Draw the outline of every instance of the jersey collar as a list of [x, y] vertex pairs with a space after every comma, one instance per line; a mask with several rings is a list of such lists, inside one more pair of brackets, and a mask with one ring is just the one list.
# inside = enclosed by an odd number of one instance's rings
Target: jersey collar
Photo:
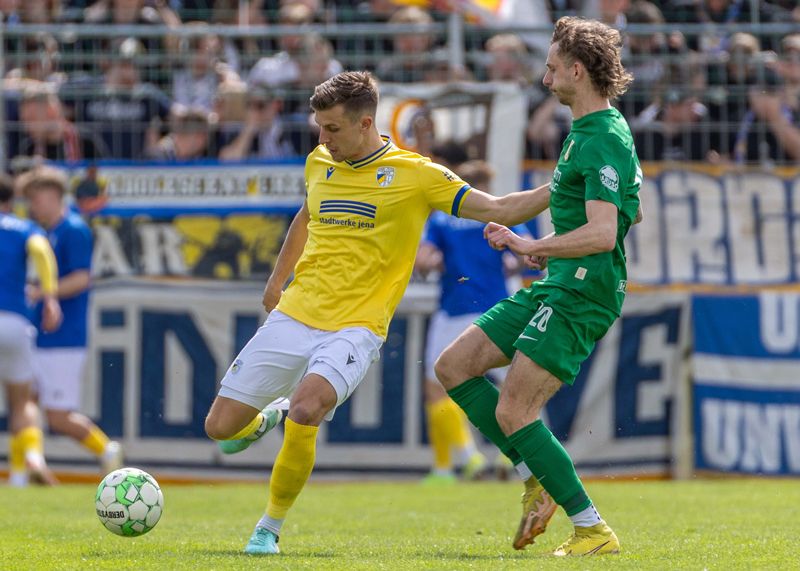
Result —
[[392, 145], [391, 141], [388, 136], [381, 135], [381, 137], [384, 141], [384, 145], [374, 152], [364, 158], [354, 161], [344, 161], [353, 168], [357, 169], [367, 165], [375, 161], [388, 152]]

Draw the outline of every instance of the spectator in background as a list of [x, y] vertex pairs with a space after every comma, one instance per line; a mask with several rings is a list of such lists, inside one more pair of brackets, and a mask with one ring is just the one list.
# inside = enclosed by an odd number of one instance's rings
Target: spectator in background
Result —
[[241, 130], [234, 139], [220, 150], [219, 156], [220, 160], [241, 160], [249, 158], [279, 159], [297, 156], [297, 152], [283, 131], [283, 125], [279, 116], [283, 102], [273, 90], [263, 86], [248, 87], [247, 100], [247, 114]]
[[24, 0], [20, 5], [20, 9], [19, 13], [21, 22], [28, 24], [44, 24], [53, 23], [59, 21], [61, 12], [61, 0]]
[[111, 157], [115, 159], [135, 159], [144, 157], [159, 139], [161, 123], [168, 117], [171, 103], [168, 97], [152, 84], [142, 82], [137, 61], [144, 53], [143, 45], [133, 37], [121, 42], [106, 65], [102, 86], [97, 87], [95, 78], [87, 78], [69, 83], [62, 88], [62, 95], [72, 106], [76, 123], [89, 125], [100, 134]]
[[[342, 65], [333, 57], [332, 48], [316, 33], [283, 35], [278, 39], [280, 51], [273, 56], [261, 58], [253, 67], [248, 77], [248, 85], [263, 85], [271, 87], [282, 86], [306, 85], [310, 82], [308, 67], [312, 68], [316, 75], [323, 75], [321, 82], [343, 70]], [[288, 4], [279, 11], [279, 21], [281, 25], [302, 26], [313, 22], [313, 14], [309, 8], [301, 4]], [[317, 83], [311, 83], [308, 87], [313, 87]], [[306, 108], [306, 100], [301, 104]]]
[[800, 161], [800, 34], [793, 34], [783, 38], [781, 42], [781, 58], [775, 65], [775, 69], [783, 82], [782, 88], [776, 90], [764, 89], [752, 89], [749, 94], [750, 107], [756, 118], [766, 124], [779, 147], [779, 158], [792, 161]]
[[701, 161], [718, 162], [718, 155], [716, 151], [719, 147], [718, 135], [709, 131], [707, 123], [708, 111], [690, 91], [677, 87], [666, 90], [657, 102], [652, 103], [637, 117], [631, 122], [637, 154], [641, 160], [658, 161]]
[[212, 157], [209, 112], [202, 108], [187, 108], [176, 105], [172, 109], [169, 123], [170, 127], [169, 133], [158, 142], [151, 154], [151, 158], [164, 161], [188, 161]]
[[752, 34], [734, 33], [728, 41], [728, 49], [721, 55], [720, 62], [709, 69], [708, 77], [710, 86], [708, 96], [709, 118], [720, 133], [720, 152], [737, 163], [772, 160], [776, 158], [776, 144], [764, 123], [758, 120], [748, 101], [748, 93], [754, 88], [774, 90], [778, 81], [776, 74], [766, 65], [773, 59], [774, 53], [761, 51], [758, 38]]
[[557, 99], [545, 90], [540, 82], [534, 80], [534, 72], [531, 62], [531, 57], [525, 44], [520, 37], [514, 34], [498, 34], [488, 39], [485, 48], [488, 57], [487, 66], [488, 78], [493, 81], [504, 81], [517, 83], [524, 91], [527, 99], [528, 115], [528, 126], [526, 130], [526, 158], [556, 158], [560, 150], [560, 145], [568, 129], [571, 120], [568, 109], [558, 103]]
[[53, 87], [43, 83], [31, 82], [24, 89], [19, 109], [21, 127], [22, 131], [18, 147], [19, 155], [49, 160], [70, 162], [99, 159], [106, 155], [102, 142], [90, 132], [79, 132], [78, 128], [65, 118], [62, 105]]
[[[84, 20], [87, 24], [138, 25], [160, 25], [178, 29], [181, 25], [181, 21], [177, 14], [170, 8], [167, 0], [99, 0], [84, 10]], [[178, 47], [179, 36], [168, 34], [163, 37], [164, 44], [157, 36], [144, 37], [143, 41], [149, 53], [176, 52]], [[108, 49], [108, 46], [94, 44], [87, 49], [96, 50]]]
[[189, 107], [201, 107], [211, 111], [215, 94], [219, 83], [232, 79], [238, 79], [237, 67], [225, 61], [224, 45], [220, 37], [210, 32], [207, 24], [200, 22], [193, 22], [186, 25], [207, 32], [201, 35], [182, 37], [180, 54], [184, 69], [176, 70], [172, 76], [172, 95], [175, 103]]
[[[618, 108], [627, 117], [633, 117], [639, 114], [658, 94], [668, 80], [668, 56], [667, 38], [663, 32], [641, 34], [627, 33], [625, 37], [626, 49], [623, 55], [624, 66], [633, 74], [634, 80], [627, 92], [619, 99]], [[663, 15], [655, 3], [644, 1], [635, 1], [630, 6], [626, 14], [627, 22], [634, 25], [656, 25], [665, 24]]]
[[224, 81], [218, 86], [213, 105], [213, 119], [214, 129], [213, 134], [214, 142], [212, 147], [217, 150], [221, 149], [235, 139], [241, 130], [245, 122], [247, 114], [247, 85], [241, 80]]
[[58, 70], [59, 50], [58, 42], [52, 35], [40, 32], [32, 36], [25, 37], [23, 41], [23, 48], [21, 53], [11, 54], [6, 60], [10, 62], [16, 60], [17, 66], [9, 70], [5, 78], [11, 82], [6, 82], [6, 88], [12, 89], [16, 87], [22, 89], [27, 80], [33, 80], [47, 83], [57, 88], [67, 80], [66, 74]]
[[[216, 24], [246, 27], [260, 25], [264, 25], [268, 23], [262, 12], [264, 0], [253, 0], [249, 2], [242, 2], [238, 0], [213, 0], [213, 7], [210, 19], [212, 25]], [[234, 61], [232, 53], [236, 54], [237, 62], [240, 55], [250, 62], [252, 57], [257, 57], [268, 46], [259, 44], [266, 44], [270, 42], [261, 42], [251, 37], [235, 39], [228, 37], [224, 41], [226, 56], [229, 61]]]
[[[382, 81], [410, 83], [430, 81], [436, 79], [433, 49], [435, 39], [430, 32], [421, 30], [413, 33], [402, 33], [394, 35], [392, 39], [393, 52], [379, 62], [376, 69], [376, 74]], [[433, 20], [428, 12], [416, 6], [406, 6], [396, 11], [389, 20], [389, 24], [395, 25], [410, 25], [416, 28], [423, 28], [432, 24]]]
[[12, 25], [20, 22], [20, 16], [19, 12], [20, 0], [0, 0], [0, 16], [2, 14], [3, 22], [9, 25]]

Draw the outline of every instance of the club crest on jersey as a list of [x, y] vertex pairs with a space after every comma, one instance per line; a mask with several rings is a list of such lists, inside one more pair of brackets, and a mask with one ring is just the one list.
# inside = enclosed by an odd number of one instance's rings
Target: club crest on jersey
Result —
[[619, 176], [616, 170], [611, 165], [606, 165], [599, 170], [600, 180], [602, 185], [613, 192], [617, 192], [619, 188]]
[[379, 187], [387, 187], [393, 181], [395, 174], [395, 169], [392, 167], [378, 167], [376, 177]]
[[335, 167], [328, 167], [326, 173], [326, 180], [330, 179], [335, 169]]

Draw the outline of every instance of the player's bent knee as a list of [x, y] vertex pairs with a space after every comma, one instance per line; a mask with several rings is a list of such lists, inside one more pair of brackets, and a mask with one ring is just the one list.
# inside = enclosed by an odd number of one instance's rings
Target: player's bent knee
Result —
[[499, 402], [495, 412], [496, 419], [500, 427], [504, 434], [509, 435], [515, 432], [522, 426], [518, 426], [518, 420], [513, 410], [509, 407], [504, 405], [502, 401]]
[[231, 436], [219, 420], [217, 416], [212, 416], [210, 413], [205, 420], [205, 430], [208, 437], [214, 440], [224, 440]]
[[293, 401], [290, 405], [288, 416], [292, 421], [298, 424], [310, 426], [318, 426], [322, 421], [327, 413], [332, 409], [334, 405], [329, 405], [321, 399], [314, 399], [307, 398]]
[[453, 389], [471, 376], [463, 370], [463, 360], [458, 357], [453, 351], [445, 350], [436, 360], [434, 366], [434, 371], [439, 382], [447, 391]]

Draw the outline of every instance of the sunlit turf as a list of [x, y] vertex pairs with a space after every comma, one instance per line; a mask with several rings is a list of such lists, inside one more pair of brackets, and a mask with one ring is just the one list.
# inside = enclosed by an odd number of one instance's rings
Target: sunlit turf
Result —
[[600, 511], [619, 536], [623, 551], [619, 556], [562, 560], [548, 554], [570, 534], [570, 523], [562, 511], [555, 516], [547, 533], [523, 553], [512, 550], [510, 543], [518, 518], [519, 483], [477, 483], [431, 488], [414, 483], [311, 483], [304, 491], [286, 521], [280, 543], [283, 554], [267, 559], [244, 556], [242, 549], [266, 502], [266, 485], [243, 484], [199, 485], [163, 485], [166, 506], [161, 523], [148, 535], [134, 539], [117, 537], [104, 529], [94, 515], [94, 485], [65, 485], [55, 488], [0, 489], [0, 569], [210, 570], [215, 569], [403, 570], [442, 569], [657, 569], [797, 569], [800, 523], [800, 482], [793, 480], [710, 480], [683, 482], [589, 482], [588, 490]]

